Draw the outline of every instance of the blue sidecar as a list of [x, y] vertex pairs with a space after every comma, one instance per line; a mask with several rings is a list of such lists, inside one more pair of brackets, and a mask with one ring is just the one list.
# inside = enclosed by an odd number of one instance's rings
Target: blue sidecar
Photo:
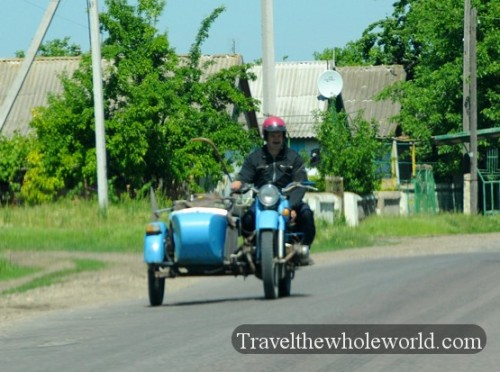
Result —
[[149, 298], [152, 306], [162, 305], [164, 292], [165, 282], [166, 277], [205, 275], [223, 275], [235, 273], [235, 267], [231, 263], [231, 256], [238, 248], [238, 220], [231, 213], [233, 198], [221, 198], [211, 195], [198, 195], [190, 201], [183, 200], [175, 202], [173, 208], [154, 211], [157, 218], [161, 212], [169, 212], [168, 224], [162, 221], [154, 221], [147, 225], [144, 241], [144, 261], [148, 266], [148, 278]]

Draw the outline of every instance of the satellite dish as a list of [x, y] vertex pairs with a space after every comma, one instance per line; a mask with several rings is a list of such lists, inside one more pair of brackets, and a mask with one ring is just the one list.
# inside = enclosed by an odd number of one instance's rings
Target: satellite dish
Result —
[[343, 80], [341, 76], [337, 71], [333, 70], [328, 70], [323, 72], [318, 79], [317, 83], [318, 89], [321, 95], [326, 98], [330, 98], [338, 96], [342, 90], [343, 86]]

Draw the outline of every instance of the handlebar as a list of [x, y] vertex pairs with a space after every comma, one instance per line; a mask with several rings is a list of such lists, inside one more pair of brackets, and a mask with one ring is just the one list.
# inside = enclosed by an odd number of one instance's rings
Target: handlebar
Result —
[[282, 190], [283, 193], [287, 193], [294, 189], [298, 187], [314, 191], [318, 191], [319, 190], [317, 188], [312, 186], [315, 183], [310, 181], [305, 181], [301, 182], [297, 181], [291, 183], [284, 188]]
[[[294, 181], [289, 184], [285, 187], [281, 189], [281, 193], [285, 194], [291, 191], [296, 188], [303, 188], [314, 191], [318, 191], [318, 189], [312, 185], [316, 184], [315, 183], [311, 181]], [[232, 194], [236, 194], [241, 195], [246, 193], [249, 191], [253, 191], [254, 193], [258, 193], [258, 189], [254, 186], [250, 184], [243, 184], [241, 188], [237, 191], [233, 191]]]

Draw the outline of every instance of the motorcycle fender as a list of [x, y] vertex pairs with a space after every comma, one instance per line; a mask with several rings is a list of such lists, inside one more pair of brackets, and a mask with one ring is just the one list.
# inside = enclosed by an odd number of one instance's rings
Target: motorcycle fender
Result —
[[268, 229], [277, 230], [279, 226], [279, 218], [277, 211], [271, 210], [264, 210], [259, 213], [258, 216], [256, 223], [256, 229], [259, 230], [264, 229]]
[[165, 223], [161, 222], [154, 222], [149, 225], [154, 227], [152, 232], [146, 232], [144, 240], [144, 262], [148, 264], [156, 263], [160, 263], [164, 262], [165, 258], [165, 244], [168, 234], [168, 229]]

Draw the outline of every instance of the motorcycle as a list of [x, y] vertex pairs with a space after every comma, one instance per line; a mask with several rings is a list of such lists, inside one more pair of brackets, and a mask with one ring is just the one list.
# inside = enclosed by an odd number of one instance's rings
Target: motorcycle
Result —
[[[293, 221], [291, 221], [291, 210], [287, 197], [288, 193], [298, 187], [316, 190], [310, 183], [294, 182], [280, 190], [272, 184], [267, 184], [257, 189], [248, 185], [238, 193], [225, 198], [212, 193], [195, 195], [188, 200], [177, 200], [171, 208], [158, 209], [153, 190], [151, 192], [154, 220], [147, 225], [144, 241], [144, 261], [147, 265], [149, 302], [151, 306], [160, 306], [163, 302], [166, 279], [184, 276], [205, 276], [224, 275], [245, 276], [252, 275], [262, 280], [265, 298], [270, 300], [291, 295], [291, 283], [297, 268], [308, 265], [300, 244], [301, 234], [293, 231]], [[242, 195], [251, 191], [252, 195], [250, 201], [255, 203], [255, 230], [250, 237], [243, 238], [241, 233], [240, 218], [251, 203], [241, 201]], [[168, 212], [168, 221], [160, 221], [160, 214]]]

